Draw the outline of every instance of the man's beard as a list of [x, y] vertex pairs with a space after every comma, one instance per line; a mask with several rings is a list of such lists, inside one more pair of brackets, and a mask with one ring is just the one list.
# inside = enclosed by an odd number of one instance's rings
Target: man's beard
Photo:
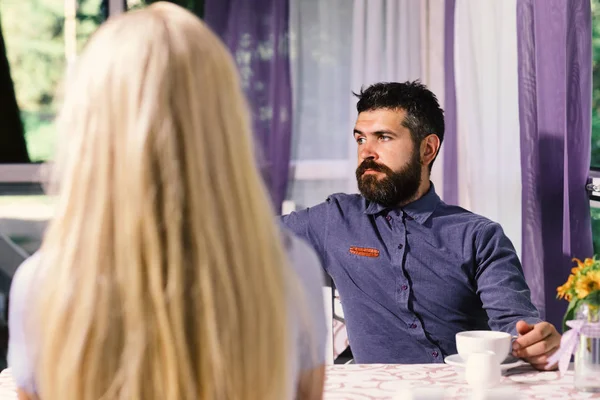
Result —
[[[365, 159], [357, 168], [356, 173], [359, 191], [368, 200], [380, 204], [386, 207], [392, 207], [405, 204], [414, 198], [418, 190], [421, 180], [421, 174], [422, 166], [418, 151], [414, 151], [411, 160], [400, 171], [396, 172], [384, 165], [376, 163], [373, 159]], [[380, 178], [374, 174], [363, 175], [366, 170], [378, 171], [384, 173], [386, 177]]]

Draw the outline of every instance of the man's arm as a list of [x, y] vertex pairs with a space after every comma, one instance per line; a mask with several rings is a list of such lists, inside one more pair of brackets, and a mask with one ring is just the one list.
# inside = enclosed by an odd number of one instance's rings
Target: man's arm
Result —
[[520, 262], [512, 244], [503, 231], [500, 225], [493, 222], [489, 222], [479, 230], [475, 239], [477, 268], [476, 273], [477, 292], [489, 317], [489, 325], [492, 330], [503, 331], [516, 335], [516, 324], [520, 319], [532, 324], [541, 322], [538, 311], [531, 301], [529, 288], [525, 280]]
[[326, 269], [326, 255], [325, 251], [326, 245], [328, 226], [328, 211], [331, 199], [327, 199], [327, 201], [306, 209], [288, 214], [280, 217], [281, 223], [289, 230], [309, 244], [317, 253], [320, 259], [322, 267]]
[[480, 230], [476, 239], [477, 265], [476, 277], [478, 294], [489, 317], [489, 325], [492, 330], [506, 331], [518, 336], [513, 345], [513, 355], [523, 358], [538, 369], [545, 370], [548, 357], [556, 351], [560, 343], [560, 335], [556, 330], [554, 326], [541, 320], [538, 311], [531, 301], [529, 289], [525, 280], [520, 262], [510, 240], [507, 238], [499, 224], [495, 223], [489, 223]]

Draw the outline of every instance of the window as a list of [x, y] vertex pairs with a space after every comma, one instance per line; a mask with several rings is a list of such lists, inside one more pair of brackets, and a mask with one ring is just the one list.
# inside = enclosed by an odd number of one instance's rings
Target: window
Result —
[[[110, 6], [122, 2], [123, 9], [133, 9], [145, 6], [155, 0], [1, 0], [0, 5], [1, 34], [5, 44], [11, 80], [6, 87], [13, 86], [18, 107], [15, 111], [17, 122], [19, 115], [24, 129], [24, 137], [28, 156], [21, 161], [3, 160], [0, 152], [0, 234], [4, 234], [31, 253], [37, 249], [47, 220], [51, 217], [53, 199], [45, 195], [40, 182], [43, 176], [42, 163], [53, 160], [56, 138], [55, 118], [60, 106], [60, 91], [68, 65], [74, 61], [90, 37], [108, 16]], [[201, 14], [203, 0], [180, 0], [175, 2]], [[9, 133], [4, 125], [3, 135], [12, 134], [15, 140], [23, 141], [23, 135], [18, 128]], [[7, 71], [0, 70], [0, 79], [9, 79]]]
[[[60, 106], [60, 89], [69, 63], [73, 61], [91, 35], [106, 17], [101, 0], [6, 0], [0, 3], [0, 20], [9, 68], [18, 108], [14, 110], [16, 117], [20, 116], [23, 133], [16, 124], [2, 133], [10, 136], [10, 140], [25, 140], [27, 155], [16, 160], [0, 159], [0, 219], [1, 233], [30, 253], [38, 249], [46, 222], [52, 214], [52, 198], [44, 195], [40, 182], [42, 175], [42, 163], [53, 159], [56, 137], [55, 117]], [[6, 69], [0, 79], [9, 79]]]
[[2, 2], [0, 9], [3, 36], [12, 79], [23, 125], [29, 159], [33, 162], [41, 162], [51, 160], [53, 155], [56, 136], [54, 121], [59, 105], [59, 90], [69, 60], [73, 60], [78, 52], [103, 19], [100, 10], [101, 0], [74, 0], [70, 3], [63, 0], [33, 0], [23, 1], [11, 0]]

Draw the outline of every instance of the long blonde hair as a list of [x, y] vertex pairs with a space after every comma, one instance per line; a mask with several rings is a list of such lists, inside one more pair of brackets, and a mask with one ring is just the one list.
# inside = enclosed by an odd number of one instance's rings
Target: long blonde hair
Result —
[[287, 340], [285, 255], [267, 195], [255, 164], [250, 132], [250, 122], [233, 61], [222, 43], [201, 21], [187, 11], [170, 3], [157, 3], [145, 9], [131, 12], [108, 21], [94, 34], [80, 58], [67, 86], [59, 124], [62, 137], [55, 167], [59, 184], [56, 213], [42, 245], [45, 284], [41, 288], [39, 310], [40, 361], [35, 375], [42, 400], [141, 399], [232, 399], [281, 400], [289, 394], [290, 369], [286, 359]]

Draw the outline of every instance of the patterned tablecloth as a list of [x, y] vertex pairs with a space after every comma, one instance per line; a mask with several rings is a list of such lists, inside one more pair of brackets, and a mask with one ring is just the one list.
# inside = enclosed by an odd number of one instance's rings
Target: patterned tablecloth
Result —
[[[370, 400], [374, 399], [409, 400], [473, 399], [482, 400], [500, 399], [519, 400], [536, 399], [545, 400], [558, 399], [563, 400], [600, 399], [600, 393], [578, 392], [573, 385], [573, 374], [571, 370], [562, 378], [558, 372], [538, 372], [528, 367], [520, 367], [506, 372], [499, 385], [483, 394], [473, 392], [466, 383], [460, 370], [454, 367], [442, 364], [414, 365], [392, 365], [375, 364], [371, 365], [328, 365], [324, 400]], [[0, 373], [0, 400], [17, 400], [15, 386], [9, 370], [5, 370]]]
[[383, 399], [397, 400], [470, 399], [503, 399], [515, 400], [538, 399], [542, 400], [559, 399], [563, 400], [600, 399], [600, 393], [577, 392], [573, 384], [573, 371], [569, 371], [562, 378], [558, 372], [537, 372], [529, 366], [518, 367], [505, 372], [500, 384], [484, 393], [474, 392], [466, 383], [461, 369], [443, 364], [411, 365], [387, 365], [375, 364], [371, 365], [328, 365], [324, 400], [360, 400]]
[[16, 388], [9, 369], [4, 369], [0, 374], [0, 400], [17, 400]]

